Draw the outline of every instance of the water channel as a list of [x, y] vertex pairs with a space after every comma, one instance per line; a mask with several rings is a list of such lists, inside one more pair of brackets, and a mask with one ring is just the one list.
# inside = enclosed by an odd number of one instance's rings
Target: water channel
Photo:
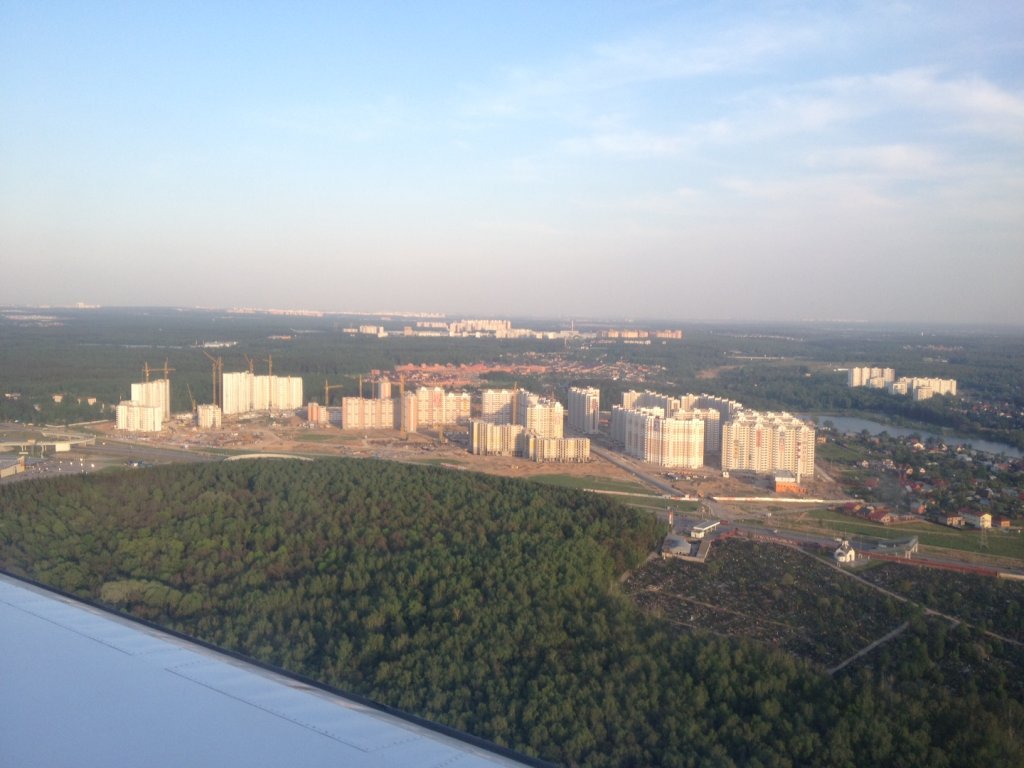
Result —
[[886, 432], [893, 436], [904, 437], [917, 434], [922, 440], [932, 437], [948, 445], [968, 444], [974, 449], [997, 455], [1001, 453], [1009, 457], [1021, 458], [1024, 452], [1010, 445], [952, 433], [945, 434], [921, 429], [896, 426], [858, 417], [817, 414], [813, 414], [809, 417], [819, 425], [829, 420], [838, 431], [845, 433], [859, 433], [865, 430], [874, 435]]

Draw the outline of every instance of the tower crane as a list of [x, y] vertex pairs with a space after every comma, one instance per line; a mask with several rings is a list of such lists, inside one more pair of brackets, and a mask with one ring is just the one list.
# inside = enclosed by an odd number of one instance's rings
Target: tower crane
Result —
[[[268, 384], [268, 410], [273, 410], [273, 383], [271, 380]], [[260, 359], [260, 362], [268, 362], [268, 377], [272, 377], [273, 363], [271, 354], [270, 353], [266, 359]]]
[[341, 384], [329, 385], [328, 381], [329, 380], [325, 379], [324, 390], [324, 408], [328, 407], [329, 403], [329, 392], [330, 390], [342, 388], [345, 385]]
[[204, 355], [212, 362], [212, 381], [213, 403], [223, 408], [223, 384], [218, 388], [218, 374], [223, 375], [223, 361], [221, 357], [215, 358], [204, 350], [202, 350]]

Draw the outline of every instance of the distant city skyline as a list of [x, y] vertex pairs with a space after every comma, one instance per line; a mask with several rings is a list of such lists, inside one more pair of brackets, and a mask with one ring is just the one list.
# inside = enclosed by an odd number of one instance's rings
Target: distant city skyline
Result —
[[771, 3], [751, 11], [741, 4], [668, 2], [450, 3], [397, 5], [220, 3], [126, 4], [56, 2], [0, 6], [0, 305], [228, 306], [366, 312], [390, 309], [478, 317], [579, 317], [774, 322], [821, 320], [1024, 324], [1024, 8], [1015, 3]]

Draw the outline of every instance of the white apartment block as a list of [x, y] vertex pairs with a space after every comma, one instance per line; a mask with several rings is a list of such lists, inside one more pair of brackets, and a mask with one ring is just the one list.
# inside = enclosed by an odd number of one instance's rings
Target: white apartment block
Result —
[[357, 429], [395, 429], [395, 399], [377, 399], [353, 397], [342, 397], [342, 429], [346, 430]]
[[796, 475], [799, 483], [801, 477], [812, 477], [814, 473], [815, 429], [811, 424], [802, 421], [787, 413], [742, 411], [723, 426], [722, 445], [722, 471], [747, 470], [763, 474], [788, 470]]
[[246, 372], [239, 372], [233, 373], [225, 372], [222, 377], [222, 407], [224, 416], [252, 412], [252, 382], [253, 374]]
[[720, 420], [722, 424], [732, 420], [733, 416], [744, 409], [742, 404], [736, 401], [725, 398], [702, 393], [696, 397], [694, 404], [697, 408], [713, 408], [719, 411], [720, 415]]
[[473, 335], [477, 334], [484, 335], [494, 335], [500, 337], [505, 337], [512, 331], [511, 320], [467, 319], [451, 323], [448, 327], [449, 332], [451, 336]]
[[418, 417], [418, 406], [416, 394], [412, 392], [406, 392], [401, 398], [395, 399], [396, 407], [400, 410], [397, 416], [398, 426], [401, 430], [408, 432], [416, 432], [419, 426]]
[[626, 454], [638, 458], [643, 461], [665, 467], [697, 468], [703, 465], [704, 453], [704, 421], [700, 418], [674, 418], [666, 417], [661, 407], [621, 410], [620, 415], [624, 430], [624, 449]]
[[718, 453], [721, 448], [721, 414], [716, 408], [694, 408], [683, 410], [677, 414], [677, 418], [697, 418], [702, 420], [704, 424], [704, 451]]
[[482, 420], [472, 419], [470, 425], [471, 453], [478, 455], [516, 455], [518, 448], [518, 439], [523, 431], [522, 425], [504, 424], [497, 424]]
[[481, 392], [481, 419], [496, 424], [514, 424], [516, 391], [503, 389], [502, 390], [486, 389]]
[[197, 406], [197, 424], [200, 429], [218, 429], [222, 427], [222, 411], [220, 407], [214, 404], [201, 404]]
[[589, 388], [571, 387], [568, 392], [568, 422], [570, 429], [581, 434], [595, 434], [599, 433], [600, 407], [600, 390], [596, 388]]
[[948, 379], [913, 377], [902, 377], [887, 386], [887, 391], [891, 394], [909, 395], [915, 400], [925, 400], [937, 395], [957, 395], [957, 383], [955, 379]]
[[465, 392], [446, 392], [442, 387], [418, 387], [415, 393], [417, 408], [417, 424], [423, 426], [465, 424], [470, 420], [472, 396]]
[[116, 406], [115, 417], [115, 429], [133, 432], [160, 432], [163, 424], [163, 408], [155, 405], [145, 405], [136, 401], [122, 401]]
[[301, 377], [257, 375], [246, 372], [224, 373], [222, 377], [223, 415], [229, 415], [274, 409], [279, 410], [289, 410], [301, 408], [303, 404], [303, 383]]
[[559, 402], [538, 396], [531, 393], [521, 392], [519, 400], [518, 415], [518, 422], [524, 427], [526, 432], [542, 438], [562, 438], [564, 434], [565, 409]]
[[895, 379], [895, 371], [891, 368], [886, 368], [866, 366], [860, 366], [858, 367], [851, 367], [848, 371], [848, 387], [854, 387], [867, 386], [873, 388], [885, 388], [887, 384], [892, 383]]
[[392, 382], [387, 379], [380, 379], [372, 382], [372, 394], [375, 399], [388, 399], [392, 398]]
[[582, 463], [590, 460], [590, 438], [544, 438], [522, 432], [518, 440], [519, 454], [538, 463], [550, 462], [555, 463]]
[[648, 390], [641, 392], [630, 390], [622, 394], [622, 407], [628, 409], [661, 408], [666, 417], [672, 417], [675, 413], [683, 408], [683, 404], [680, 398]]
[[131, 384], [131, 396], [130, 401], [146, 406], [158, 407], [162, 414], [162, 420], [167, 421], [170, 417], [170, 380], [165, 378], [148, 382], [137, 382]]

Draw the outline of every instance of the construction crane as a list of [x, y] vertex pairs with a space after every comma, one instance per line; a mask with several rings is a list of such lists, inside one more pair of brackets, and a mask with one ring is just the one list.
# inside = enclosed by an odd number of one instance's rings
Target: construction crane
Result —
[[150, 378], [150, 374], [151, 370], [149, 366], [148, 367], [148, 362], [144, 362], [143, 369], [144, 377], [144, 381], [149, 384]]
[[190, 385], [186, 381], [186, 386], [189, 398], [191, 403], [193, 415], [197, 412], [197, 404], [191, 391]]
[[[268, 387], [268, 410], [273, 410], [273, 384], [271, 381]], [[260, 362], [268, 362], [268, 377], [272, 377], [273, 363], [271, 354], [268, 354], [268, 356], [265, 360], [261, 359]]]
[[250, 374], [254, 374], [254, 369], [255, 361], [247, 355], [248, 354], [243, 353], [243, 357], [244, 357], [248, 365], [249, 371]]
[[163, 368], [164, 378], [169, 380], [169, 373], [177, 369], [169, 367], [169, 359], [165, 357], [165, 360]]
[[324, 390], [324, 407], [327, 407], [329, 404], [329, 390], [341, 388], [345, 385], [341, 384], [329, 385], [328, 381], [329, 380], [325, 379]]
[[221, 357], [215, 358], [204, 350], [202, 350], [204, 355], [212, 362], [212, 377], [213, 403], [223, 408], [223, 386], [218, 387], [218, 374], [223, 375], [223, 361]]

